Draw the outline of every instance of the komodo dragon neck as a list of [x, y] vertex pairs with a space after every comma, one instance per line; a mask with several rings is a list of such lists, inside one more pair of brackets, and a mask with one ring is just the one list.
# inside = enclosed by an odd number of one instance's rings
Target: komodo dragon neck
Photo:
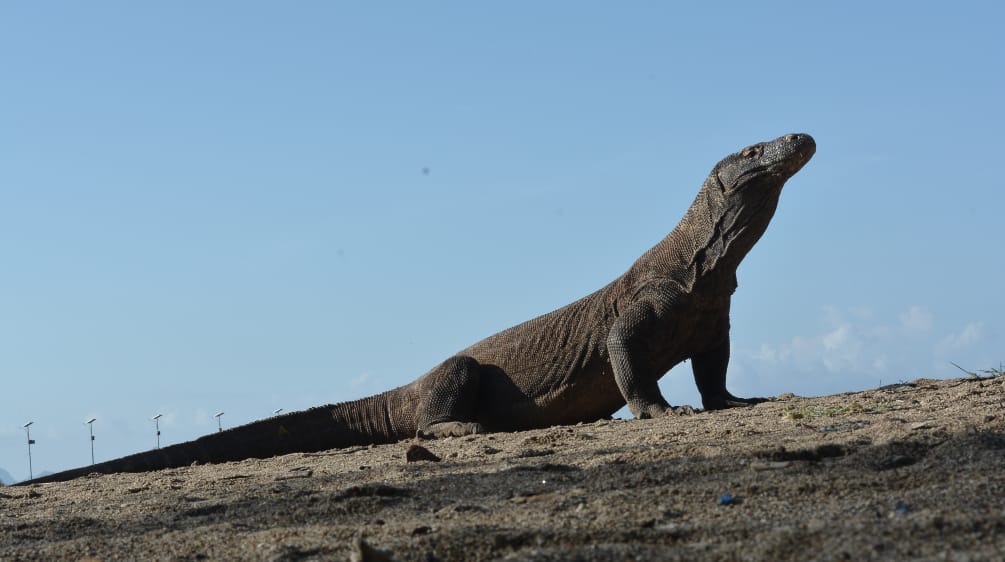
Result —
[[[762, 152], [772, 148], [770, 143], [760, 143], [722, 161], [709, 174], [691, 205], [677, 226], [663, 239], [640, 257], [625, 275], [637, 279], [657, 277], [671, 278], [681, 285], [683, 290], [691, 293], [701, 281], [710, 278], [735, 285], [735, 273], [739, 264], [765, 232], [777, 206], [784, 181], [777, 181], [778, 176], [790, 177], [812, 155], [816, 145], [807, 145], [798, 159], [786, 159], [775, 162]], [[766, 157], [769, 163], [744, 170], [743, 158]]]

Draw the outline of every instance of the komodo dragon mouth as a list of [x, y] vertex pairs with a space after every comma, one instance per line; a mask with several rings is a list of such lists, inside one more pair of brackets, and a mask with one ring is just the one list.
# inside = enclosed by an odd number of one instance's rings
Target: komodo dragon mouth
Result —
[[[734, 159], [748, 159], [754, 161], [764, 158], [768, 161], [744, 170], [729, 182], [723, 180], [721, 171], [718, 166], [714, 177], [723, 191], [734, 191], [742, 188], [753, 181], [766, 176], [770, 177], [787, 179], [799, 171], [815, 154], [816, 146], [815, 140], [811, 136], [804, 134], [790, 134], [769, 143], [760, 143], [749, 146], [724, 160], [724, 162]], [[776, 149], [769, 154], [765, 154], [765, 149], [770, 145]], [[780, 190], [782, 185], [776, 185]]]

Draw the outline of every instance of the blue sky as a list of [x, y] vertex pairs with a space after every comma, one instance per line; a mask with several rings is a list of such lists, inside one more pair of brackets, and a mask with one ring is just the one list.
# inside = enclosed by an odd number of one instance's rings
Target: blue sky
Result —
[[[809, 132], [818, 140], [818, 155], [789, 182], [769, 231], [741, 266], [733, 308], [732, 390], [748, 395], [836, 393], [921, 377], [956, 376], [950, 360], [972, 369], [996, 367], [1005, 359], [1002, 235], [1005, 72], [1001, 8], [993, 2], [911, 4], [755, 2], [679, 6], [662, 2], [393, 2], [174, 2], [4, 3], [0, 18], [0, 465], [18, 479], [28, 476], [23, 423], [34, 419], [34, 470], [60, 470], [90, 462], [86, 418], [95, 417], [96, 458], [105, 460], [154, 446], [153, 414], [161, 413], [165, 444], [215, 431], [215, 411], [228, 427], [268, 415], [362, 396], [409, 382], [457, 350], [489, 334], [572, 301], [613, 279], [676, 224], [712, 166], [730, 151], [790, 132]], [[698, 402], [687, 365], [674, 369], [661, 383], [672, 404]]]

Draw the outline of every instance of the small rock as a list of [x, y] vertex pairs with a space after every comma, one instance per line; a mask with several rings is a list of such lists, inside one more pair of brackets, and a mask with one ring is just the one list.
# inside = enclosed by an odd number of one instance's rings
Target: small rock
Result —
[[430, 534], [433, 530], [431, 527], [423, 525], [415, 528], [411, 531], [411, 536], [416, 536]]
[[442, 459], [424, 447], [413, 443], [406, 452], [406, 462], [410, 463], [413, 462], [427, 461], [432, 462], [440, 462]]

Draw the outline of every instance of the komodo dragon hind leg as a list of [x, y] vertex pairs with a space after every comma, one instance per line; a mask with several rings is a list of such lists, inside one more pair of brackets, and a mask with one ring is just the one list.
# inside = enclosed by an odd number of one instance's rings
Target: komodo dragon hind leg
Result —
[[475, 359], [465, 356], [455, 356], [447, 360], [425, 376], [421, 384], [417, 418], [417, 429], [416, 436], [420, 438], [437, 438], [451, 436], [459, 436], [485, 432], [480, 423], [473, 422], [477, 403], [480, 372], [480, 365]]

